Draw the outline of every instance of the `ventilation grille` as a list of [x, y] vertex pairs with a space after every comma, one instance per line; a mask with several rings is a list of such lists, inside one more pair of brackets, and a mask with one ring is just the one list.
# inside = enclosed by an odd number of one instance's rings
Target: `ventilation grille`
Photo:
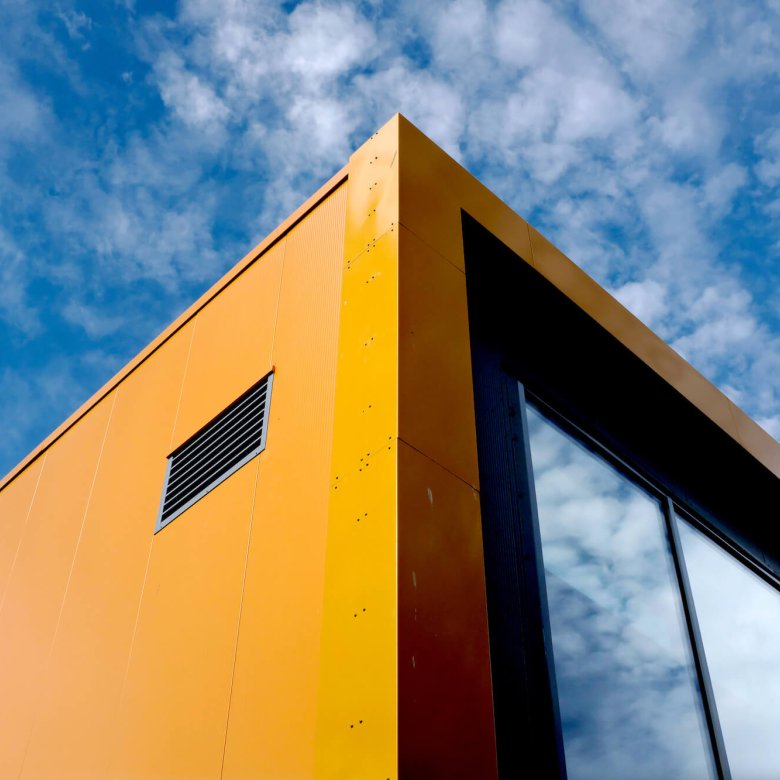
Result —
[[264, 449], [273, 374], [269, 374], [234, 402], [190, 439], [169, 456], [166, 478], [156, 530], [162, 528]]

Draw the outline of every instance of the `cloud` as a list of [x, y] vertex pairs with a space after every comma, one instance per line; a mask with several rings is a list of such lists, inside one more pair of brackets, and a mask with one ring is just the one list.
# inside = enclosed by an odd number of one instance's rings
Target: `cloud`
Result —
[[[79, 42], [83, 42], [85, 38], [85, 32], [89, 31], [93, 25], [92, 19], [84, 13], [69, 9], [67, 10], [61, 11], [57, 14], [64, 25], [70, 38]], [[84, 43], [85, 47], [90, 44]]]
[[0, 319], [5, 320], [6, 324], [19, 330], [25, 336], [30, 337], [41, 333], [43, 326], [39, 313], [33, 303], [27, 289], [26, 278], [28, 272], [24, 254], [4, 229], [0, 228]]
[[760, 158], [755, 167], [756, 174], [762, 183], [770, 187], [776, 187], [780, 182], [780, 128], [773, 128], [761, 134], [756, 140], [756, 150]]
[[613, 295], [625, 306], [640, 319], [651, 327], [658, 322], [667, 314], [668, 306], [666, 299], [666, 289], [663, 285], [656, 281], [650, 279], [640, 282], [629, 282], [612, 291]]
[[229, 110], [223, 101], [217, 96], [212, 88], [206, 84], [195, 74], [187, 70], [180, 58], [168, 53], [155, 63], [157, 82], [163, 102], [181, 121], [202, 131], [215, 132], [222, 130], [229, 115]]

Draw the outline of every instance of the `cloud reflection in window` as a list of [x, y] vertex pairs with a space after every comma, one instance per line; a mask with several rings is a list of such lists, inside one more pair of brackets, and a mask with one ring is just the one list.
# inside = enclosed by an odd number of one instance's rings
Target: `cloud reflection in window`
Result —
[[567, 771], [570, 780], [686, 778], [698, 780], [714, 776], [710, 750], [663, 519], [658, 502], [588, 450], [578, 444], [533, 409], [527, 409]]
[[729, 554], [684, 521], [678, 520], [678, 526], [728, 758], [734, 780], [775, 780], [780, 777], [780, 618], [780, 593]]

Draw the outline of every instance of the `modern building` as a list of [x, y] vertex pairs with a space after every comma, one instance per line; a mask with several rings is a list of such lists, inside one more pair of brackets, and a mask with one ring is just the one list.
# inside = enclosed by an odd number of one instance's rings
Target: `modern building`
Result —
[[0, 482], [0, 778], [359, 778], [654, 778], [780, 778], [780, 546], [780, 445], [528, 224], [399, 115], [355, 151], [347, 165]]

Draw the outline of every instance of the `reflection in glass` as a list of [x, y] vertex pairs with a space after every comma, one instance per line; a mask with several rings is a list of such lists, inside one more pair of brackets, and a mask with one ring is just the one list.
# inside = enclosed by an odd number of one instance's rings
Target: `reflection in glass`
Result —
[[665, 527], [659, 503], [589, 451], [574, 441], [530, 407], [528, 419], [566, 764], [570, 780], [609, 780], [678, 778], [701, 780], [715, 775]]
[[777, 780], [780, 776], [780, 593], [734, 558], [690, 525], [678, 518], [679, 532], [730, 768], [734, 780]]

